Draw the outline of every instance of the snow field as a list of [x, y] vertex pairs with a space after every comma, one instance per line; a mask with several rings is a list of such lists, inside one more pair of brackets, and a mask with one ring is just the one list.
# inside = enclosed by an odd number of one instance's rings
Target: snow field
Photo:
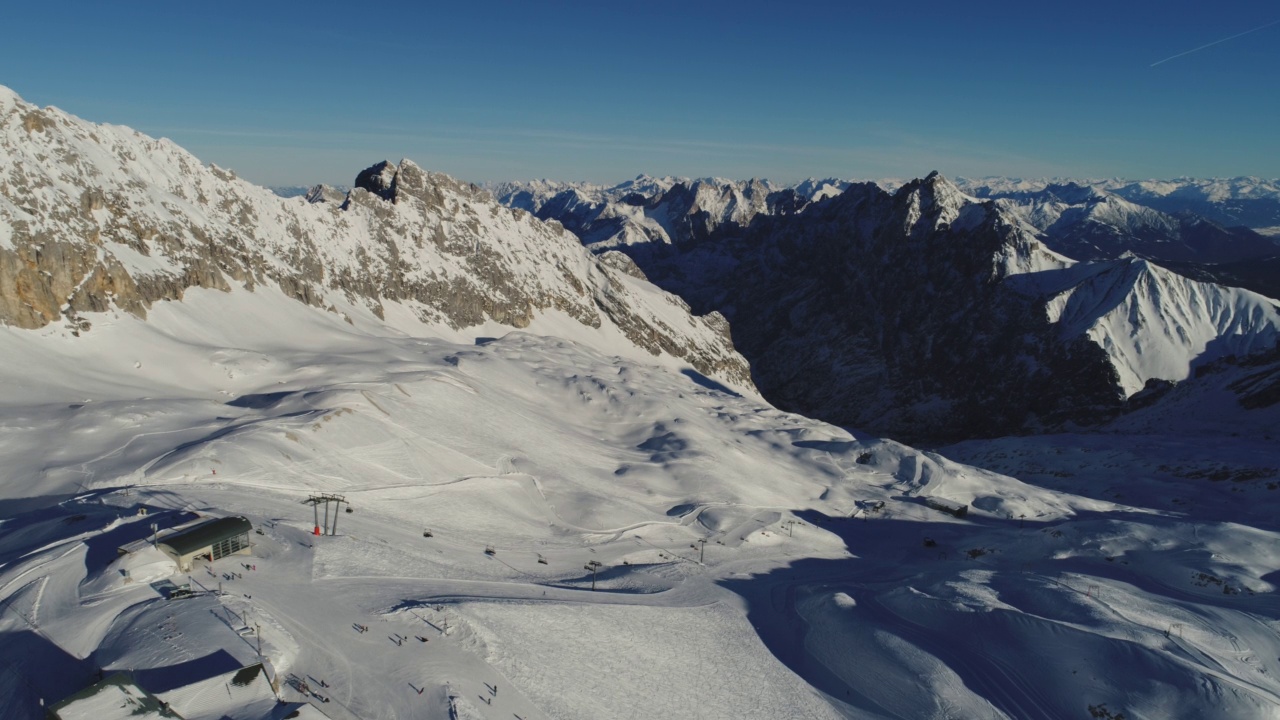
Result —
[[712, 720], [751, 717], [834, 718], [842, 715], [765, 650], [740, 610], [717, 603], [692, 607], [579, 604], [521, 604], [471, 601], [460, 604], [458, 611], [469, 619], [483, 639], [488, 661], [528, 692], [552, 717], [612, 717], [616, 718], [681, 717]]
[[[6, 706], [30, 709], [79, 689], [97, 667], [135, 670], [174, 683], [257, 658], [256, 636], [243, 634], [247, 612], [289, 702], [304, 700], [305, 681], [335, 718], [870, 717], [1079, 717], [1093, 703], [1140, 717], [1273, 717], [1278, 693], [1274, 570], [1278, 544], [1264, 485], [1192, 479], [1201, 454], [1122, 439], [996, 441], [930, 453], [840, 430], [704, 387], [679, 372], [528, 332], [464, 341], [370, 332], [288, 301], [258, 303], [267, 331], [235, 332], [242, 294], [204, 293], [151, 313], [163, 334], [128, 318], [94, 327], [104, 359], [149, 349], [183, 361], [153, 378], [127, 361], [63, 379], [58, 363], [0, 366], [8, 379], [31, 378], [0, 419], [7, 514], [0, 526], [0, 630], [14, 640], [0, 684]], [[114, 549], [193, 513], [245, 514], [259, 530], [252, 557], [228, 557], [185, 576], [145, 549], [119, 560]], [[314, 491], [344, 493], [353, 511], [338, 513], [338, 537], [314, 537], [312, 511], [301, 502]], [[16, 652], [43, 657], [59, 678], [14, 679]], [[226, 593], [166, 602], [159, 587], [166, 581]], [[928, 496], [971, 505], [963, 521], [926, 507]], [[1235, 523], [1222, 522], [1241, 493], [1257, 502]], [[1269, 451], [1242, 441], [1241, 465], [1264, 463]], [[58, 337], [34, 343], [56, 360]], [[193, 333], [188, 311], [212, 327]], [[1152, 456], [1172, 465], [1153, 473]], [[1173, 504], [1169, 492], [1197, 502]]]

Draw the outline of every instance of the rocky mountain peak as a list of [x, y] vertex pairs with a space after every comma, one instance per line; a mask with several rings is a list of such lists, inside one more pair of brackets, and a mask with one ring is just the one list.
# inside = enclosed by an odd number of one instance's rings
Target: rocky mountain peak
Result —
[[118, 126], [95, 125], [53, 109], [42, 110], [16, 99], [0, 118], [0, 324], [35, 329], [61, 322], [71, 335], [91, 330], [95, 313], [128, 313], [144, 319], [155, 302], [180, 301], [191, 287], [227, 291], [272, 286], [300, 302], [378, 327], [393, 312], [403, 322], [418, 321], [423, 334], [442, 327], [454, 331], [490, 322], [521, 329], [550, 314], [576, 320], [612, 354], [637, 350], [643, 355], [686, 363], [701, 373], [750, 392], [752, 387], [746, 362], [733, 350], [718, 317], [693, 318], [682, 300], [656, 291], [633, 273], [600, 263], [561, 227], [503, 207], [476, 186], [424, 170], [411, 161], [381, 162], [361, 171], [345, 203], [303, 203], [281, 197], [198, 160], [177, 146]]
[[904, 187], [916, 186], [915, 192], [926, 199], [926, 206], [936, 207], [957, 208], [966, 203], [979, 201], [963, 193], [954, 183], [937, 171], [932, 171], [923, 179], [909, 183]]
[[21, 100], [17, 93], [5, 86], [0, 85], [0, 113], [6, 113], [11, 111]]
[[363, 189], [386, 200], [394, 200], [393, 188], [398, 170], [397, 166], [389, 161], [384, 160], [360, 172], [356, 178], [352, 188]]
[[[888, 192], [873, 183], [849, 184], [838, 197], [769, 215], [748, 225], [706, 223], [714, 202], [746, 195], [747, 182], [731, 188], [705, 183], [681, 184], [644, 206], [644, 219], [680, 217], [704, 222], [694, 240], [665, 246], [620, 245], [648, 278], [686, 298], [699, 313], [721, 309], [733, 324], [735, 343], [752, 362], [754, 377], [767, 398], [782, 407], [835, 422], [916, 439], [1004, 433], [1104, 420], [1123, 410], [1126, 398], [1152, 378], [1183, 379], [1201, 356], [1224, 349], [1240, 353], [1270, 346], [1280, 319], [1263, 298], [1205, 284], [1193, 285], [1138, 256], [1113, 264], [1079, 262], [1049, 249], [1017, 200], [975, 199], [937, 172]], [[1089, 206], [1123, 210], [1127, 202], [1086, 186], [1064, 184], [1053, 191], [1089, 200]], [[1073, 209], [1040, 188], [1037, 201], [1060, 216]]]
[[324, 184], [318, 184], [311, 187], [303, 196], [306, 202], [313, 204], [318, 203], [329, 203], [340, 204], [345, 201], [347, 193], [337, 188]]
[[955, 222], [967, 205], [981, 202], [965, 194], [936, 170], [924, 178], [915, 180], [901, 187], [895, 195], [895, 205], [902, 209], [902, 226], [910, 236], [915, 237], [945, 229]]
[[1090, 202], [1104, 201], [1112, 195], [1096, 188], [1079, 184], [1073, 181], [1063, 183], [1054, 183], [1045, 187], [1044, 193], [1055, 200], [1068, 204], [1078, 204]]
[[1063, 273], [1071, 278], [1068, 287], [1048, 300], [1046, 307], [1050, 318], [1065, 335], [1087, 336], [1106, 349], [1125, 395], [1133, 395], [1153, 379], [1180, 381], [1190, 376], [1196, 367], [1230, 355], [1242, 356], [1270, 349], [1280, 340], [1280, 312], [1272, 300], [1245, 290], [1196, 281], [1171, 272], [1143, 258], [1130, 255], [1116, 260], [1076, 265]]

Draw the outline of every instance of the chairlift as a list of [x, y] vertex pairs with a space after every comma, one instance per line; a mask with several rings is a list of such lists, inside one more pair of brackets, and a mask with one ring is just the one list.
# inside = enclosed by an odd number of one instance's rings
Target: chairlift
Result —
[[487, 555], [492, 556], [496, 555], [496, 549], [491, 545], [487, 545], [484, 552]]
[[429, 538], [433, 537], [433, 532], [428, 529], [424, 529], [423, 533], [423, 537], [425, 538]]

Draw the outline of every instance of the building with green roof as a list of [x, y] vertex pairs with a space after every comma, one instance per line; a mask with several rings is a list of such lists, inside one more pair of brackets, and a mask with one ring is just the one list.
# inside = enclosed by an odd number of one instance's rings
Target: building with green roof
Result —
[[214, 519], [165, 536], [156, 544], [159, 549], [175, 560], [181, 572], [189, 572], [196, 558], [212, 561], [234, 554], [248, 554], [252, 546], [248, 536], [253, 526], [245, 517], [236, 516]]

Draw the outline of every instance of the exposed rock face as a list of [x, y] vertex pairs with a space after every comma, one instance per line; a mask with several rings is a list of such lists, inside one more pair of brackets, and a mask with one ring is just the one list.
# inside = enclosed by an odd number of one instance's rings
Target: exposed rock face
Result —
[[355, 179], [354, 187], [365, 190], [387, 200], [393, 200], [395, 194], [394, 185], [397, 174], [397, 167], [388, 161], [382, 161], [360, 172]]
[[[707, 242], [688, 259], [670, 255], [638, 259], [652, 278], [678, 277], [667, 286], [684, 294], [697, 309], [725, 308], [740, 349], [752, 361], [757, 383], [766, 397], [781, 407], [875, 432], [921, 441], [1004, 434], [1107, 415], [1123, 402], [1103, 350], [1083, 337], [1063, 339], [1033, 298], [1001, 282], [1014, 273], [1057, 266], [1062, 261], [997, 214], [962, 197], [954, 187], [936, 175], [889, 195], [872, 184], [853, 186], [838, 197], [795, 218], [764, 218], [728, 248]], [[703, 258], [699, 255], [732, 256], [734, 263]], [[689, 268], [707, 268], [713, 276], [690, 274]]]
[[1077, 260], [1114, 259], [1128, 253], [1158, 261], [1216, 264], [1276, 254], [1280, 249], [1270, 240], [1247, 228], [1227, 228], [1185, 211], [1171, 214], [1127, 200], [1104, 190], [1072, 183], [1049, 184], [1041, 190], [1015, 192], [993, 195], [1002, 206], [1038, 230], [1040, 239], [1055, 251]]
[[757, 212], [745, 227], [729, 222], [691, 234], [675, 243], [657, 240], [619, 245], [651, 279], [688, 300], [696, 312], [722, 311], [733, 325], [736, 346], [750, 359], [758, 388], [775, 405], [829, 421], [921, 442], [1035, 431], [1103, 422], [1126, 409], [1127, 399], [1153, 379], [1182, 380], [1199, 364], [1224, 354], [1252, 352], [1275, 345], [1280, 319], [1272, 302], [1251, 293], [1192, 281], [1132, 257], [1099, 263], [1078, 263], [1046, 248], [1031, 225], [1004, 203], [971, 198], [936, 173], [890, 193], [873, 184], [856, 184], [795, 214]]
[[602, 253], [598, 256], [602, 263], [616, 270], [640, 279], [648, 280], [644, 273], [628, 255], [617, 251], [610, 250]]
[[1249, 178], [1128, 182], [1115, 180], [1028, 181], [991, 178], [965, 181], [959, 186], [980, 197], [996, 199], [1004, 208], [1035, 228], [1040, 239], [1053, 250], [1077, 260], [1110, 260], [1131, 253], [1198, 280], [1245, 288], [1272, 297], [1280, 297], [1280, 246], [1270, 234], [1280, 222], [1280, 182]]
[[501, 184], [494, 189], [499, 201], [506, 205], [527, 210], [544, 219], [556, 219], [596, 251], [619, 246], [653, 242], [680, 245], [705, 239], [715, 231], [745, 228], [757, 215], [788, 215], [798, 213], [813, 202], [840, 193], [849, 183], [836, 180], [808, 181], [792, 187], [779, 187], [763, 180], [734, 181], [711, 178], [694, 180], [667, 178], [658, 179], [642, 177], [611, 187], [546, 182]]
[[345, 201], [347, 192], [324, 184], [319, 184], [308, 189], [302, 196], [309, 203], [318, 203], [325, 202], [339, 204]]
[[686, 361], [701, 373], [750, 389], [749, 369], [723, 333], [723, 317], [693, 318], [680, 300], [655, 291], [636, 272], [597, 260], [560, 227], [498, 205], [486, 192], [412, 164], [382, 162], [360, 173], [352, 191], [336, 204], [334, 194], [317, 189], [312, 203], [283, 199], [215, 166], [208, 167], [169, 141], [152, 139], [125, 128], [93, 125], [51, 108], [40, 110], [0, 87], [0, 323], [33, 329], [64, 320], [78, 333], [90, 328], [90, 313], [118, 309], [143, 317], [154, 302], [181, 299], [187, 287], [226, 289], [270, 283], [303, 303], [333, 310], [337, 304], [362, 306], [381, 318], [389, 301], [404, 306], [424, 323], [462, 328], [493, 321], [520, 329], [540, 314], [559, 310], [588, 327], [617, 326], [634, 344], [656, 355], [664, 352]]
[[1193, 377], [1181, 383], [1152, 383], [1152, 387], [1134, 398], [1135, 410], [1109, 424], [1106, 429], [1122, 433], [1153, 433], [1195, 436], [1251, 436], [1273, 441], [1280, 424], [1280, 346], [1270, 350], [1245, 356], [1228, 356], [1198, 367]]

